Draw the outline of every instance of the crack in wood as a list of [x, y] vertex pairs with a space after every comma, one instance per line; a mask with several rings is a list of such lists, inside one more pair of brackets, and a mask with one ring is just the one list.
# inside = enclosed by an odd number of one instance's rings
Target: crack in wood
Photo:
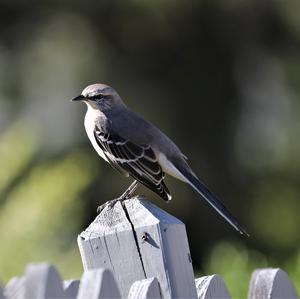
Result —
[[141, 263], [145, 279], [146, 278], [147, 278], [145, 269], [143, 261], [142, 256], [139, 245], [138, 240], [137, 234], [135, 230], [134, 226], [130, 218], [128, 211], [124, 202], [125, 201], [121, 201], [121, 204], [125, 213], [126, 217], [130, 224], [132, 229], [133, 234], [137, 249]]

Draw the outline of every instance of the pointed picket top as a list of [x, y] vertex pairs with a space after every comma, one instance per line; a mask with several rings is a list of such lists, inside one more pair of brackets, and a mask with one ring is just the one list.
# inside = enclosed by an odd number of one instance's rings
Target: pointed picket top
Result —
[[116, 282], [110, 270], [104, 269], [96, 269], [92, 270], [85, 271], [81, 279], [77, 299], [102, 299], [100, 298], [122, 299]]
[[90, 240], [98, 238], [108, 234], [112, 234], [116, 231], [131, 230], [131, 226], [127, 219], [126, 215], [121, 203], [117, 202], [112, 208], [107, 206], [99, 213], [95, 219], [84, 231], [80, 233], [79, 237], [83, 240]]
[[25, 277], [12, 277], [14, 278], [10, 279], [5, 288], [4, 291], [5, 298], [10, 299], [21, 299], [25, 298]]
[[166, 224], [170, 225], [175, 224], [183, 225], [183, 222], [178, 219], [172, 215], [161, 209], [156, 206], [147, 200], [140, 197], [135, 197], [128, 200], [127, 199], [124, 203], [128, 212], [130, 218], [135, 228], [143, 227], [152, 224], [156, 224], [160, 223], [161, 225]]
[[148, 278], [150, 279], [146, 279], [139, 281], [135, 282], [131, 287], [129, 292], [128, 299], [158, 299], [162, 298], [159, 283], [157, 279], [155, 278]]
[[47, 298], [51, 299], [56, 298], [65, 298], [61, 277], [55, 268], [51, 265], [47, 263], [40, 263], [36, 264], [29, 264], [26, 269], [25, 274], [25, 282], [26, 286], [25, 293], [25, 298]]
[[195, 280], [197, 291], [198, 299], [213, 299], [217, 298], [224, 299], [229, 299], [231, 298], [227, 288], [223, 280], [219, 275], [215, 274], [214, 275], [206, 276], [201, 277]]
[[[117, 231], [132, 230], [132, 224], [136, 227], [139, 227], [151, 224], [164, 223], [166, 219], [168, 224], [183, 224], [180, 220], [171, 215], [159, 208], [152, 204], [148, 201], [140, 197], [134, 197], [122, 202], [126, 205], [126, 210], [124, 210], [124, 206], [118, 201], [112, 208], [108, 206], [103, 209], [97, 216], [93, 222], [80, 234], [80, 238], [89, 240], [103, 236]], [[128, 221], [128, 215], [126, 215], [127, 212], [134, 215], [134, 218], [129, 218], [135, 222], [133, 224]]]
[[253, 272], [251, 279], [248, 297], [250, 299], [254, 299], [258, 298], [263, 299], [283, 299], [298, 298], [296, 291], [291, 282], [286, 272], [278, 268], [269, 268], [267, 269], [259, 269]]

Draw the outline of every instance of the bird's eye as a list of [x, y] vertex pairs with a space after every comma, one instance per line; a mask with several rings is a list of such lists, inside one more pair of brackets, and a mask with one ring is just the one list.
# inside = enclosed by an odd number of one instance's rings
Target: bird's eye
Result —
[[102, 94], [98, 94], [91, 96], [90, 99], [94, 100], [98, 100], [103, 98], [105, 96]]

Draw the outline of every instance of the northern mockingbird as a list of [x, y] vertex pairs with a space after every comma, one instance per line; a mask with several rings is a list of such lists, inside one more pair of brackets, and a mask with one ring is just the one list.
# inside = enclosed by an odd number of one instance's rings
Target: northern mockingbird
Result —
[[165, 174], [166, 173], [190, 185], [222, 216], [238, 231], [242, 234], [249, 235], [237, 220], [220, 201], [217, 197], [212, 194], [204, 184], [200, 181], [187, 163], [187, 158], [175, 144], [175, 143], [157, 128], [127, 107], [114, 89], [104, 84], [93, 84], [85, 88], [79, 96], [75, 97], [72, 101], [80, 101], [87, 104], [87, 111], [84, 122], [85, 128], [88, 136], [94, 148], [101, 157], [113, 167], [124, 175], [133, 177], [135, 180], [120, 198], [115, 200], [122, 200], [129, 197], [137, 187], [138, 182], [146, 186], [167, 202], [171, 199], [170, 193], [164, 182]]

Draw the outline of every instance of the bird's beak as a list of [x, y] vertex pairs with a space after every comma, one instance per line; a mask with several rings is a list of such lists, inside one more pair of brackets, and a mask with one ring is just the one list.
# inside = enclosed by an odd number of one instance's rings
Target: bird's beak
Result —
[[86, 98], [82, 95], [78, 95], [80, 96], [77, 96], [70, 100], [70, 101], [74, 102], [75, 101], [81, 101], [85, 99]]

